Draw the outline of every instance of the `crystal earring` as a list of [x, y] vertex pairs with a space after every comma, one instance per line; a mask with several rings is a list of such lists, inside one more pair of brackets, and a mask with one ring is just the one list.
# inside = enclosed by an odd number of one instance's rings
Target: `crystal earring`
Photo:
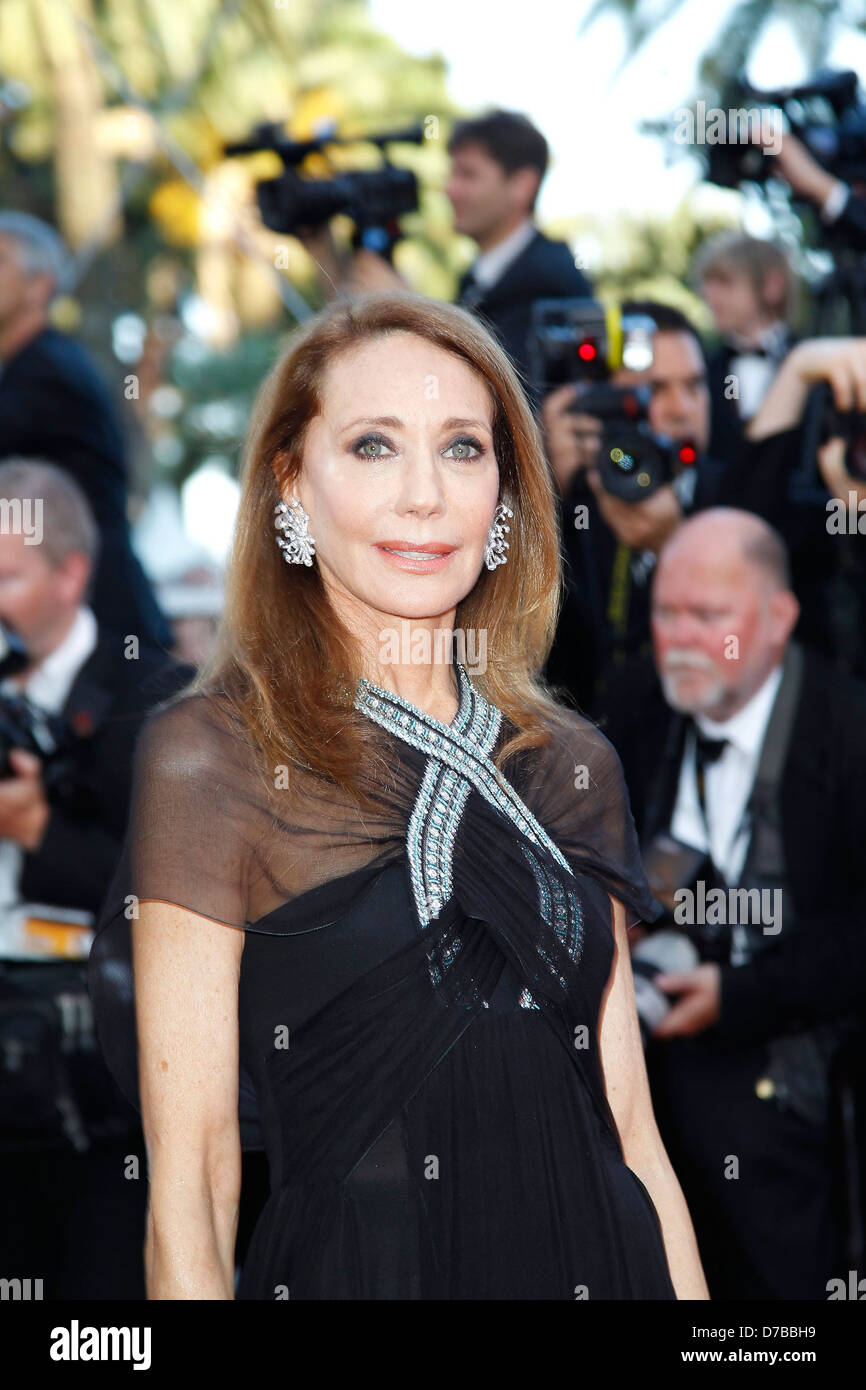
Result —
[[484, 556], [486, 565], [489, 570], [495, 569], [498, 565], [506, 563], [508, 558], [506, 552], [509, 547], [509, 542], [505, 534], [511, 530], [505, 521], [505, 517], [513, 517], [514, 513], [511, 508], [501, 501], [497, 506], [488, 536]]
[[283, 500], [277, 503], [275, 509], [275, 527], [284, 534], [275, 537], [287, 563], [311, 566], [315, 552], [315, 540], [309, 533], [309, 516], [294, 493], [288, 504]]

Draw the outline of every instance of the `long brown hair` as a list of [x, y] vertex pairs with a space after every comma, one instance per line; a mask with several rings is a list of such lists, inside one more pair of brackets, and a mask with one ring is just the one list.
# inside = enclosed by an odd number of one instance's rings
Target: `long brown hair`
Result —
[[201, 667], [191, 689], [222, 692], [263, 753], [269, 770], [301, 766], [341, 784], [362, 806], [367, 800], [355, 774], [368, 739], [369, 721], [351, 707], [358, 677], [364, 673], [356, 641], [330, 605], [318, 566], [287, 565], [277, 544], [273, 513], [284, 489], [300, 472], [307, 424], [319, 413], [322, 376], [338, 355], [357, 344], [398, 331], [409, 331], [463, 359], [488, 382], [494, 403], [493, 440], [500, 473], [500, 493], [513, 509], [507, 563], [481, 573], [473, 588], [457, 606], [455, 628], [486, 632], [487, 670], [472, 677], [476, 686], [518, 729], [499, 751], [497, 766], [520, 749], [546, 744], [560, 708], [539, 674], [552, 644], [563, 587], [554, 489], [538, 430], [513, 367], [489, 334], [467, 311], [406, 292], [383, 292], [334, 302], [298, 330], [262, 385], [254, 407], [242, 470], [242, 488], [227, 578], [226, 602], [213, 656]]

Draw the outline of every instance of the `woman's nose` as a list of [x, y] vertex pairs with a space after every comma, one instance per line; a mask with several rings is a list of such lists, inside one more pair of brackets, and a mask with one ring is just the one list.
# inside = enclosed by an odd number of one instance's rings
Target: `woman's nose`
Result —
[[408, 461], [401, 487], [398, 508], [405, 511], [419, 511], [428, 512], [440, 509], [443, 505], [441, 485], [434, 465], [429, 459], [417, 458]]

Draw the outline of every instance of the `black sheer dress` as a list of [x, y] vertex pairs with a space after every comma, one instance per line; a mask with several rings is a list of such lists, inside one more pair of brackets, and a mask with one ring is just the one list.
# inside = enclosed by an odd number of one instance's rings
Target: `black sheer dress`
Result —
[[303, 786], [287, 790], [279, 768], [266, 776], [240, 723], [216, 695], [188, 695], [150, 715], [137, 747], [132, 811], [126, 844], [100, 917], [90, 959], [91, 987], [102, 1046], [121, 1088], [138, 1105], [129, 921], [143, 898], [171, 902], [245, 933], [239, 988], [239, 1111], [243, 1144], [266, 1149], [272, 1187], [253, 1234], [236, 1296], [242, 1299], [674, 1299], [657, 1213], [644, 1185], [626, 1164], [603, 1084], [596, 1029], [614, 955], [610, 893], [625, 903], [629, 924], [658, 914], [642, 870], [618, 756], [592, 724], [564, 709], [547, 748], [522, 751], [497, 770], [492, 759], [513, 728], [458, 664], [460, 709], [448, 726], [376, 685], [361, 681], [348, 719], [360, 722], [369, 756], [358, 773], [376, 797], [376, 811], [362, 814], [337, 787], [306, 770]]

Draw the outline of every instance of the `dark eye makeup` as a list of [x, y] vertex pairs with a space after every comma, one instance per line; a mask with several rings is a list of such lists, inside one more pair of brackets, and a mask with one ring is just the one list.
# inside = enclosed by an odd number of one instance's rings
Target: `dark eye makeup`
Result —
[[[351, 446], [351, 451], [356, 457], [371, 459], [382, 457], [382, 453], [368, 453], [364, 450], [370, 445], [381, 446], [385, 449], [392, 449], [391, 443], [384, 435], [374, 432], [362, 435]], [[484, 455], [486, 450], [479, 440], [474, 435], [462, 434], [455, 437], [448, 446], [449, 450], [459, 446], [468, 446], [476, 451], [474, 455], [458, 455], [458, 460], [472, 461]]]

